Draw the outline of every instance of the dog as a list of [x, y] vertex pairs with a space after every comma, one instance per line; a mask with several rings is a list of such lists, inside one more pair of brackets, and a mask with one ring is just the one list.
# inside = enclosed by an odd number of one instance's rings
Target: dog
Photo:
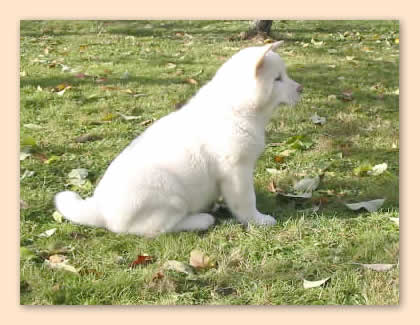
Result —
[[115, 233], [129, 233], [152, 237], [162, 233], [184, 231], [205, 230], [215, 223], [214, 217], [205, 211], [221, 196], [233, 215], [241, 224], [272, 225], [277, 221], [271, 216], [257, 211], [253, 179], [253, 172], [255, 164], [265, 145], [265, 128], [276, 107], [282, 104], [295, 106], [304, 87], [288, 77], [284, 62], [274, 50], [280, 46], [281, 41], [263, 46], [246, 48], [239, 51], [220, 67], [211, 81], [205, 85], [180, 109], [158, 120], [139, 136], [112, 161], [91, 197], [84, 200], [73, 191], [60, 192], [55, 197], [56, 208], [65, 218], [75, 223], [106, 228]]

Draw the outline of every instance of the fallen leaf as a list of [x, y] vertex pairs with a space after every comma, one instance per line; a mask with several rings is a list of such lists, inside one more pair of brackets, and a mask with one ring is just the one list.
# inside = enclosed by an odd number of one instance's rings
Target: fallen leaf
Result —
[[28, 205], [24, 200], [20, 199], [20, 209], [27, 209], [29, 206]]
[[329, 100], [327, 101], [333, 101], [337, 99], [337, 96], [335, 95], [328, 95], [327, 99]]
[[79, 51], [81, 52], [85, 52], [87, 50], [88, 46], [87, 44], [83, 44], [79, 46]]
[[64, 216], [59, 212], [57, 211], [55, 211], [52, 216], [55, 221], [59, 223], [62, 223], [63, 219]]
[[57, 228], [53, 228], [48, 230], [47, 230], [39, 235], [39, 237], [43, 237], [47, 238], [50, 237], [56, 232]]
[[48, 159], [46, 155], [44, 153], [38, 152], [36, 152], [32, 154], [34, 158], [35, 158], [45, 163]]
[[193, 85], [197, 85], [198, 83], [195, 79], [191, 78], [187, 78], [189, 79], [186, 79], [186, 82]]
[[298, 198], [307, 199], [312, 197], [312, 192], [307, 192], [299, 194], [294, 194], [288, 193], [278, 192], [281, 196], [293, 198]]
[[121, 77], [120, 78], [120, 79], [125, 80], [129, 79], [129, 72], [127, 71], [125, 71]]
[[367, 264], [357, 263], [353, 263], [361, 266], [365, 268], [379, 272], [384, 272], [388, 271], [394, 267], [396, 265], [392, 264]]
[[399, 226], [399, 218], [392, 217], [388, 218], [395, 223], [395, 224]]
[[346, 90], [342, 92], [342, 100], [347, 101], [352, 101], [353, 99], [353, 94], [351, 90]]
[[148, 119], [150, 120], [146, 120], [140, 123], [140, 126], [146, 126], [150, 124], [155, 120], [153, 119]]
[[68, 261], [66, 257], [62, 255], [51, 255], [48, 260], [45, 260], [45, 264], [51, 268], [64, 270], [75, 273], [79, 272], [72, 266], [68, 264]]
[[323, 45], [325, 43], [322, 41], [315, 41], [312, 37], [311, 42], [311, 43], [317, 47], [319, 47]]
[[303, 279], [303, 285], [304, 289], [313, 288], [319, 287], [324, 285], [332, 278], [328, 277], [326, 278], [321, 280], [315, 281], [309, 281], [305, 279]]
[[70, 86], [70, 85], [66, 83], [61, 83], [63, 84], [60, 84], [55, 87], [54, 87], [53, 91], [58, 92], [60, 92], [72, 86]]
[[54, 155], [44, 161], [45, 164], [50, 164], [56, 161], [60, 160], [60, 156]]
[[96, 78], [95, 81], [97, 83], [103, 83], [108, 81], [108, 79], [104, 77], [99, 77], [101, 78]]
[[285, 156], [281, 155], [278, 155], [274, 157], [275, 162], [278, 163], [283, 163], [285, 159]]
[[193, 274], [193, 270], [192, 267], [184, 263], [174, 260], [168, 260], [163, 266], [163, 268], [167, 270], [172, 270], [181, 273], [189, 274]]
[[371, 164], [367, 162], [364, 162], [359, 166], [353, 169], [353, 173], [357, 176], [367, 176], [368, 174], [372, 169], [373, 168]]
[[298, 136], [294, 136], [288, 139], [285, 144], [291, 149], [302, 150], [306, 150], [312, 147], [313, 143], [307, 136], [303, 135], [296, 135]]
[[91, 268], [90, 269], [82, 268], [79, 273], [80, 273], [80, 275], [86, 276], [90, 275], [94, 275], [95, 278], [101, 278], [103, 275], [103, 273]]
[[102, 121], [109, 121], [113, 120], [116, 116], [117, 115], [110, 112], [109, 112], [107, 113], [106, 113], [104, 117], [103, 116]]
[[160, 280], [164, 278], [164, 273], [162, 271], [158, 271], [157, 273], [153, 275], [152, 280], [152, 281], [156, 281]]
[[30, 136], [24, 136], [20, 139], [20, 143], [21, 147], [24, 147], [33, 148], [37, 146], [37, 144], [34, 138]]
[[313, 178], [307, 177], [304, 178], [298, 182], [294, 185], [294, 190], [297, 192], [305, 192], [303, 193], [309, 192], [313, 192], [319, 186], [320, 180], [320, 178], [317, 174], [317, 176]]
[[381, 163], [383, 164], [380, 164], [373, 166], [371, 170], [367, 171], [367, 173], [368, 175], [377, 176], [381, 174], [387, 170], [387, 164], [385, 163]]
[[25, 128], [32, 129], [36, 130], [44, 128], [42, 126], [35, 124], [28, 123], [30, 124], [25, 124], [23, 125]]
[[84, 168], [79, 168], [77, 169], [73, 169], [68, 175], [69, 180], [69, 184], [71, 184], [77, 186], [81, 186], [85, 184], [87, 180], [88, 172], [88, 170]]
[[26, 178], [29, 177], [33, 176], [36, 173], [33, 171], [25, 170], [23, 174], [20, 178], [21, 181]]
[[283, 173], [282, 171], [272, 168], [267, 168], [266, 171], [271, 174], [274, 175], [282, 175]]
[[116, 86], [101, 86], [100, 88], [103, 90], [120, 90], [120, 88]]
[[75, 74], [74, 77], [80, 79], [84, 79], [89, 76], [83, 73], [77, 73], [79, 74]]
[[61, 64], [63, 65], [61, 65], [62, 67], [62, 72], [68, 72], [72, 70], [69, 66]]
[[275, 182], [272, 180], [271, 180], [268, 186], [268, 191], [272, 193], [277, 193], [277, 190]]
[[134, 93], [135, 92], [131, 89], [124, 89], [122, 90], [121, 91], [121, 92], [133, 95]]
[[37, 256], [34, 252], [29, 249], [25, 247], [20, 247], [20, 259], [30, 260], [31, 259], [36, 258]]
[[121, 113], [117, 112], [116, 114], [120, 116], [125, 120], [133, 120], [140, 119], [143, 117], [141, 116], [131, 116], [125, 115]]
[[130, 268], [134, 268], [138, 266], [139, 265], [145, 265], [150, 263], [154, 260], [153, 259], [151, 256], [145, 255], [138, 255], [136, 260], [135, 260], [131, 263], [130, 264]]
[[211, 262], [210, 258], [201, 251], [196, 249], [192, 251], [191, 250], [189, 264], [195, 268], [200, 269], [204, 269], [214, 267], [214, 263]]
[[325, 117], [317, 116], [319, 115], [315, 113], [315, 114], [311, 116], [311, 120], [314, 124], [318, 124], [322, 125], [326, 123], [326, 119]]
[[202, 74], [204, 70], [202, 69], [200, 70], [194, 74], [192, 75], [191, 76], [191, 77], [195, 77], [201, 74], [201, 72]]
[[349, 204], [345, 204], [348, 208], [355, 211], [360, 209], [363, 208], [370, 212], [372, 212], [376, 211], [382, 206], [385, 201], [385, 199], [375, 199], [377, 200], [366, 201], [357, 203]]

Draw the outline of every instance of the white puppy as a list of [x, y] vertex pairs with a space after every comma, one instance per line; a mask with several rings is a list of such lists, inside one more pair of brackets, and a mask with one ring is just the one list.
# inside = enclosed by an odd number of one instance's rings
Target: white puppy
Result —
[[132, 142], [110, 165], [95, 191], [93, 196], [84, 200], [76, 193], [68, 191], [58, 193], [55, 198], [56, 207], [67, 219], [80, 224], [103, 227], [118, 233], [124, 232], [150, 236], [165, 232], [206, 229], [214, 223], [214, 216], [204, 212], [221, 196], [235, 217], [243, 224], [272, 225], [276, 222], [273, 217], [260, 213], [256, 208], [256, 200], [253, 183], [253, 172], [256, 161], [264, 148], [265, 128], [275, 108], [281, 104], [294, 105], [298, 100], [303, 87], [287, 76], [285, 65], [279, 55], [272, 51], [281, 44], [278, 42], [261, 47], [247, 48], [238, 52], [219, 69], [213, 79], [201, 89], [183, 108], [160, 119]]

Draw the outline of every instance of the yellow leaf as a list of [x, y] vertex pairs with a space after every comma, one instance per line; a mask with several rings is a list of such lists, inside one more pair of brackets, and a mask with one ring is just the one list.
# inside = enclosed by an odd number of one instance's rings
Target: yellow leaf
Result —
[[104, 117], [101, 119], [104, 121], [109, 121], [113, 120], [116, 116], [115, 114], [111, 113], [106, 113]]
[[394, 40], [395, 44], [399, 44], [399, 38], [397, 38]]

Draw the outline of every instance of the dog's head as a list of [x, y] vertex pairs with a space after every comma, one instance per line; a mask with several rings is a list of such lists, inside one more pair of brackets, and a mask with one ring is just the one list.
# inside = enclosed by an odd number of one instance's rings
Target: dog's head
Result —
[[241, 102], [240, 107], [244, 108], [248, 106], [265, 110], [271, 111], [276, 107], [282, 104], [291, 105], [295, 105], [298, 101], [303, 88], [301, 85], [288, 77], [285, 64], [279, 55], [274, 52], [283, 42], [277, 42], [260, 47], [251, 47], [243, 49], [237, 53], [221, 67], [214, 78], [218, 85], [223, 85], [224, 91], [230, 93], [229, 97], [236, 98], [236, 103]]
[[283, 42], [276, 42], [257, 49], [261, 52], [257, 55], [257, 59], [255, 67], [255, 76], [258, 92], [263, 92], [260, 96], [262, 101], [267, 101], [266, 105], [270, 105], [277, 106], [281, 104], [294, 105], [297, 103], [303, 90], [303, 86], [288, 77], [284, 61], [281, 58], [274, 50], [280, 46]]

